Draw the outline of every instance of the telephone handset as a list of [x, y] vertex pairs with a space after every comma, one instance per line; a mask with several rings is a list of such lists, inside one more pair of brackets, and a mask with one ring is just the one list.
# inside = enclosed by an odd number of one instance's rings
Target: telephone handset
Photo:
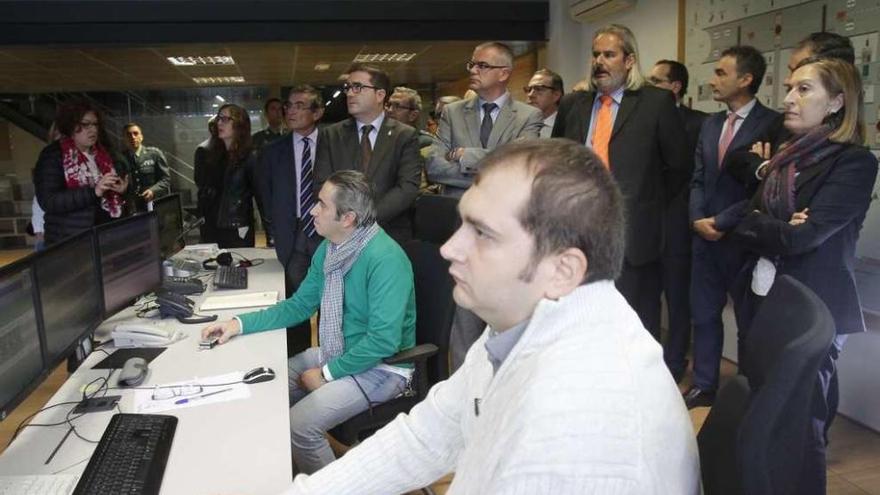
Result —
[[194, 313], [194, 305], [193, 301], [185, 296], [171, 292], [165, 291], [161, 291], [157, 293], [157, 302], [159, 306], [159, 310], [161, 318], [174, 317], [180, 322], [185, 324], [202, 323], [213, 321], [217, 319], [217, 315], [205, 316], [199, 316], [193, 317]]
[[169, 345], [181, 338], [177, 333], [155, 323], [141, 322], [136, 322], [132, 323], [121, 323], [116, 326], [111, 334], [116, 348], [139, 347], [161, 347]]

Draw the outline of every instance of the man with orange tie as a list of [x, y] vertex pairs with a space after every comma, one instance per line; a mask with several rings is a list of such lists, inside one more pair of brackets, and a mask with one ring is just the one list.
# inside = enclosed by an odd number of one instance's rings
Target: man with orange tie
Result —
[[663, 217], [669, 201], [687, 184], [688, 176], [684, 125], [677, 111], [672, 92], [646, 85], [640, 69], [635, 37], [627, 27], [611, 24], [598, 30], [593, 37], [589, 91], [576, 91], [565, 96], [561, 102], [552, 135], [571, 139], [591, 147], [610, 169], [624, 196], [627, 223], [625, 258], [622, 273], [616, 281], [617, 287], [640, 317], [644, 325], [659, 342], [660, 328], [661, 256], [663, 252]]

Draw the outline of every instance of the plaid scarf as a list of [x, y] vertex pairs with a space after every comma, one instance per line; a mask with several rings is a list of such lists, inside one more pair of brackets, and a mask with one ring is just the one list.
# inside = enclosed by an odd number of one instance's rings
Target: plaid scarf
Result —
[[[82, 187], [95, 187], [97, 178], [90, 172], [86, 155], [77, 148], [73, 139], [68, 137], [60, 140], [62, 155], [62, 163], [67, 189], [74, 189]], [[100, 197], [101, 207], [113, 218], [119, 218], [122, 213], [123, 200], [120, 194], [109, 190]], [[115, 172], [112, 160], [106, 149], [99, 144], [95, 144], [95, 162], [101, 175]]]
[[358, 258], [362, 250], [379, 230], [378, 224], [374, 223], [369, 226], [357, 228], [346, 242], [338, 246], [331, 243], [324, 261], [323, 270], [325, 278], [320, 308], [319, 338], [321, 362], [322, 366], [332, 359], [342, 354], [344, 350], [344, 338], [342, 330], [344, 291], [344, 277]]
[[762, 209], [770, 215], [777, 219], [788, 222], [795, 212], [796, 174], [805, 170], [821, 162], [828, 157], [842, 150], [844, 145], [830, 141], [828, 137], [833, 130], [830, 126], [824, 124], [800, 136], [785, 144], [771, 160], [769, 165], [770, 170], [765, 180], [760, 200]]

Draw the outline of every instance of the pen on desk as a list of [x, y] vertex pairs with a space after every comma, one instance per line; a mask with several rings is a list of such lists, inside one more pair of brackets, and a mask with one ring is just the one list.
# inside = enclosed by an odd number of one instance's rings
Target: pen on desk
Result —
[[174, 402], [175, 405], [180, 405], [184, 404], [200, 399], [232, 390], [232, 387], [200, 395], [187, 398], [180, 399]]

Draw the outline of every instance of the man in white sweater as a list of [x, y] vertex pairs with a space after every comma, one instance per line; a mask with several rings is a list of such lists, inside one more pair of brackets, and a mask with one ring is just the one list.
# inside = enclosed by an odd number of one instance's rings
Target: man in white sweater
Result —
[[698, 455], [692, 426], [679, 393], [664, 364], [661, 349], [614, 286], [622, 261], [625, 244], [621, 194], [599, 159], [580, 144], [556, 139], [504, 145], [485, 158], [479, 175], [458, 206], [464, 223], [440, 251], [451, 263], [455, 301], [487, 321], [487, 329], [469, 351], [462, 366], [449, 379], [432, 387], [426, 399], [406, 415], [401, 416], [338, 460], [310, 476], [298, 475], [287, 494], [396, 494], [424, 486], [450, 472], [456, 472], [448, 494], [661, 494], [690, 495], [699, 493]]

